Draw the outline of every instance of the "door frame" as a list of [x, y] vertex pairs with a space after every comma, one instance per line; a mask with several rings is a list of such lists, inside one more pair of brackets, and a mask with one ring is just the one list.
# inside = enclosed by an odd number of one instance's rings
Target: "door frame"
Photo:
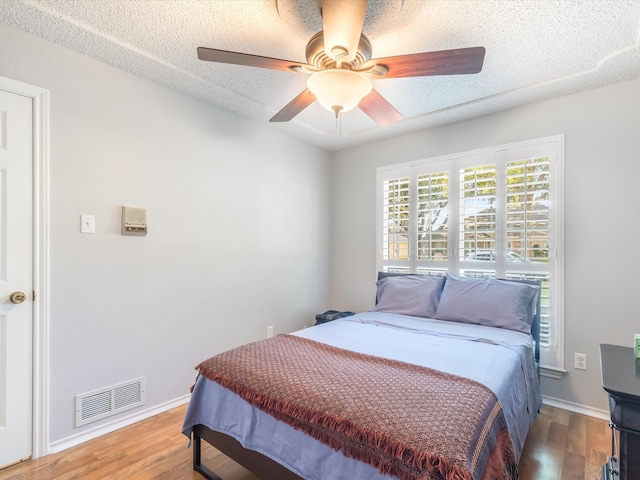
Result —
[[50, 225], [49, 198], [50, 188], [49, 183], [50, 175], [49, 166], [50, 134], [49, 117], [49, 91], [23, 82], [0, 76], [0, 89], [32, 99], [33, 113], [33, 240], [33, 289], [35, 293], [33, 308], [33, 364], [32, 393], [33, 397], [32, 418], [32, 458], [38, 458], [49, 453], [49, 295], [49, 271]]

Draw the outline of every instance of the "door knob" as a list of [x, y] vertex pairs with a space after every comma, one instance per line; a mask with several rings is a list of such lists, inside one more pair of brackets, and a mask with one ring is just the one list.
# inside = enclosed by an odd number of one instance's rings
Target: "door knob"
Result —
[[19, 304], [25, 301], [26, 297], [25, 293], [18, 291], [14, 292], [10, 295], [10, 301], [15, 304]]

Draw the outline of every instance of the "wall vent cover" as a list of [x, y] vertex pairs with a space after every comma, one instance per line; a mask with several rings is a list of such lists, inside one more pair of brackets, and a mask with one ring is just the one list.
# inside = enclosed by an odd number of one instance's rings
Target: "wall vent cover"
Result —
[[119, 413], [142, 405], [144, 404], [144, 377], [136, 379], [82, 394], [76, 395], [76, 428], [84, 425]]

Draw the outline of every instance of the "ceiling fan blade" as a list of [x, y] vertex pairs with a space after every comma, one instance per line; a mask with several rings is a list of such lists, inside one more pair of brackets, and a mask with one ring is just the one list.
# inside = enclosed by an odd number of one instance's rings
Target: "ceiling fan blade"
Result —
[[317, 99], [307, 88], [302, 93], [297, 96], [268, 121], [273, 122], [286, 122], [291, 120]]
[[201, 60], [214, 62], [265, 68], [286, 71], [295, 71], [308, 65], [303, 63], [273, 58], [235, 52], [208, 48], [204, 47], [197, 47], [198, 58]]
[[360, 109], [381, 126], [385, 126], [404, 118], [384, 97], [382, 97], [374, 88], [370, 94], [363, 98], [358, 105]]
[[368, 1], [364, 0], [322, 0], [323, 33], [324, 37], [324, 50], [330, 57], [347, 63], [352, 61], [355, 57], [360, 39], [364, 22]]
[[394, 78], [443, 75], [470, 74], [479, 73], [482, 69], [485, 53], [485, 47], [472, 47], [468, 48], [428, 52], [373, 59], [363, 65], [362, 71], [374, 65], [383, 65], [389, 70], [379, 78]]

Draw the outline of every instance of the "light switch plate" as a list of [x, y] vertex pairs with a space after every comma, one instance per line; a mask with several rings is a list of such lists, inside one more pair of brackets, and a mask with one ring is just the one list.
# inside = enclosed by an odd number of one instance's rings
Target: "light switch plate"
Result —
[[91, 234], [95, 233], [95, 215], [85, 214], [81, 214], [81, 233]]

